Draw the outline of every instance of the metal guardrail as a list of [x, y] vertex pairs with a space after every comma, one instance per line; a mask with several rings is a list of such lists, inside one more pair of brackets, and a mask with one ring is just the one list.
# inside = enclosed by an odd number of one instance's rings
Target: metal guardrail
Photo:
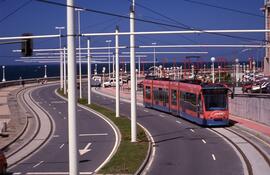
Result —
[[257, 98], [270, 98], [270, 94], [255, 93], [246, 93], [244, 94], [236, 94], [233, 96], [238, 97], [242, 97]]

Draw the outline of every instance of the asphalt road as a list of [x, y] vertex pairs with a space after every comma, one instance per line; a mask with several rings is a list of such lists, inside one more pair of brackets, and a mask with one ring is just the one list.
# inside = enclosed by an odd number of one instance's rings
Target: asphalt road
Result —
[[[9, 171], [15, 174], [67, 174], [69, 169], [68, 160], [68, 125], [67, 104], [64, 100], [57, 96], [54, 92], [57, 86], [54, 85], [40, 88], [32, 92], [32, 97], [40, 106], [46, 110], [53, 119], [55, 124], [55, 129], [53, 135], [47, 144], [42, 147], [39, 151], [20, 163]], [[115, 133], [109, 124], [99, 117], [82, 108], [77, 108], [78, 124], [78, 134], [80, 134], [78, 138], [78, 149], [90, 150], [79, 157], [79, 171], [84, 174], [92, 174], [105, 160], [111, 152], [115, 144]]]
[[[239, 175], [244, 174], [241, 162], [238, 156], [231, 146], [219, 136], [213, 133], [206, 128], [203, 128], [187, 121], [166, 113], [161, 112], [138, 106], [137, 109], [137, 121], [145, 127], [151, 134], [155, 142], [154, 146], [156, 150], [153, 162], [147, 172], [147, 174], [159, 175], [168, 174], [173, 175], [186, 174], [191, 175], [195, 174], [208, 175]], [[94, 102], [109, 108], [115, 110], [115, 103], [113, 99], [109, 98], [93, 93], [92, 98]], [[121, 101], [120, 106], [120, 114], [129, 117], [130, 115], [130, 104]], [[83, 88], [83, 96], [87, 98], [86, 88]]]

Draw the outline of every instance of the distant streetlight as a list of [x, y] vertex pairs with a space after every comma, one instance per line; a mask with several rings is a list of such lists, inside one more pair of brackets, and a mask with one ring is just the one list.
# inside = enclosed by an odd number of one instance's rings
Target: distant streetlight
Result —
[[[154, 73], [154, 77], [156, 75], [155, 71], [156, 65], [156, 49], [154, 46], [154, 52], [153, 59]], [[151, 44], [155, 46], [156, 44], [158, 44], [154, 42], [154, 43]]]
[[106, 40], [106, 43], [108, 43], [108, 65], [109, 77], [110, 79], [110, 46], [111, 40]]
[[44, 78], [47, 78], [47, 65], [44, 65]]
[[160, 74], [160, 78], [162, 78], [162, 65], [160, 65], [159, 68]]
[[191, 77], [194, 78], [194, 65], [191, 65], [191, 75], [192, 73]]
[[215, 57], [211, 57], [212, 67], [212, 83], [215, 83], [214, 68]]
[[97, 70], [98, 72], [97, 68], [97, 64], [95, 64], [95, 75], [97, 75]]
[[104, 88], [105, 75], [105, 72], [106, 68], [104, 66], [102, 70], [103, 76], [103, 83], [102, 84]]
[[127, 66], [125, 62], [125, 73], [124, 71], [125, 75], [127, 72], [127, 67], [126, 66]]
[[220, 76], [221, 72], [220, 74], [221, 66], [218, 66], [219, 79], [219, 83], [220, 83], [220, 79], [221, 77], [220, 78], [221, 74]]
[[239, 59], [236, 58], [235, 61], [235, 78], [236, 86], [238, 86], [239, 74]]
[[3, 76], [2, 82], [5, 82], [6, 81], [5, 76], [5, 66], [2, 66]]

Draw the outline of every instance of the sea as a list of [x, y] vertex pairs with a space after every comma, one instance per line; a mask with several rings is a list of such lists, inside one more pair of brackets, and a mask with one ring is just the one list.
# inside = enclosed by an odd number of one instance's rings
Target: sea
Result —
[[[6, 65], [5, 68], [5, 77], [6, 81], [16, 80], [20, 79], [21, 76], [22, 79], [39, 78], [43, 78], [45, 74], [45, 67], [44, 63], [39, 65]], [[55, 77], [60, 75], [60, 68], [59, 64], [47, 64], [47, 77]], [[94, 73], [94, 69], [97, 68], [97, 72], [98, 74], [102, 74], [102, 70], [104, 66], [106, 68], [105, 73], [108, 73], [108, 65], [107, 63], [105, 64], [92, 64], [91, 69], [92, 67], [92, 73]], [[184, 63], [164, 63], [158, 62], [157, 61], [156, 66], [160, 66], [161, 65], [167, 67], [178, 67], [183, 66], [184, 68]], [[154, 65], [150, 63], [144, 63], [146, 64], [141, 64], [141, 70], [147, 70]], [[86, 64], [82, 64], [82, 74], [85, 75], [87, 74], [87, 66]], [[2, 81], [3, 77], [3, 70], [1, 66], [0, 67], [0, 81]], [[122, 64], [120, 64], [120, 70], [124, 71], [125, 70], [125, 66], [122, 62]], [[211, 63], [209, 62], [210, 63], [206, 63], [206, 68], [210, 68]], [[127, 62], [126, 70], [129, 72], [129, 65]], [[79, 70], [77, 64], [77, 75]], [[112, 73], [112, 63], [110, 67]], [[136, 68], [138, 69], [138, 64], [136, 64]], [[199, 66], [202, 67], [202, 65]], [[260, 62], [259, 65], [261, 64]], [[216, 67], [218, 66], [217, 64]]]

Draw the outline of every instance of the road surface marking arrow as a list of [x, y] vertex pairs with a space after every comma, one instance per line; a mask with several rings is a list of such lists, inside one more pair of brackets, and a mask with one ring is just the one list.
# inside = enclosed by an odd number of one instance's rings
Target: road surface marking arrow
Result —
[[88, 148], [91, 146], [91, 143], [89, 143], [83, 148], [85, 149], [80, 149], [79, 151], [80, 155], [83, 155], [88, 152], [92, 150]]

